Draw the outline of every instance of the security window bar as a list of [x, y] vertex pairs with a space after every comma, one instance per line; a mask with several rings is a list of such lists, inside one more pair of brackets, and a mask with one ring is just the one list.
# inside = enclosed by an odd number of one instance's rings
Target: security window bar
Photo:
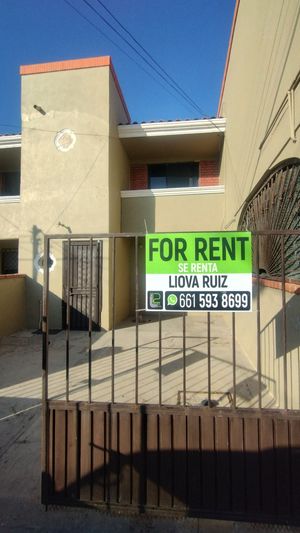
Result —
[[[294, 160], [279, 165], [261, 181], [248, 200], [242, 212], [239, 226], [241, 230], [257, 231], [272, 230], [300, 230], [300, 160]], [[277, 235], [261, 237], [259, 245], [259, 254], [260, 260], [259, 269], [261, 274], [271, 278], [281, 278], [281, 241]], [[287, 279], [300, 280], [300, 261], [299, 240], [291, 236], [287, 236], [284, 241], [285, 274]]]

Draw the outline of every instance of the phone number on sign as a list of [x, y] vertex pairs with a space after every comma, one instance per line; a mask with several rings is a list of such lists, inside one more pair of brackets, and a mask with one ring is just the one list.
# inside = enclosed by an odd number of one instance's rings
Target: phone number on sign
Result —
[[165, 306], [166, 310], [177, 310], [212, 311], [245, 311], [250, 310], [250, 306], [251, 302], [250, 297], [250, 292], [246, 291], [218, 292], [165, 292]]

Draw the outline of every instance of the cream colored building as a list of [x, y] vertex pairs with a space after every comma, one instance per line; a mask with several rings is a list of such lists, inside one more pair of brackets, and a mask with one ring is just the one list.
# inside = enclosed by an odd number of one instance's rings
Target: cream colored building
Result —
[[[248, 229], [252, 230], [299, 229], [300, 178], [299, 139], [300, 99], [300, 50], [299, 0], [237, 0], [220, 99], [218, 119], [157, 122], [132, 124], [110, 58], [93, 58], [21, 67], [22, 87], [22, 135], [0, 137], [0, 227], [1, 273], [10, 275], [15, 270], [26, 275], [27, 328], [39, 328], [41, 311], [43, 235], [51, 234], [133, 233]], [[298, 398], [300, 367], [299, 238], [285, 241], [285, 291], [287, 330], [287, 357], [283, 354], [282, 265], [274, 242], [261, 239], [259, 271], [263, 276], [260, 285], [260, 328], [262, 382], [274, 393], [278, 405], [284, 406], [284, 380], [288, 377], [288, 407], [299, 408]], [[134, 253], [132, 240], [117, 239], [116, 318], [118, 322], [134, 311]], [[66, 261], [64, 238], [51, 245], [53, 263], [50, 274], [50, 327], [59, 328], [64, 325], [64, 265]], [[101, 240], [101, 293], [96, 304], [102, 327], [110, 329], [112, 318], [112, 248], [106, 239]], [[257, 284], [253, 279], [254, 303], [252, 313], [237, 314], [237, 339], [257, 368]], [[143, 239], [140, 239], [140, 271], [143, 275]], [[87, 258], [86, 243], [77, 251], [81, 259]], [[140, 308], [144, 305], [141, 289]], [[20, 171], [19, 188], [16, 176]]]
[[[26, 275], [26, 307], [27, 327], [38, 329], [40, 325], [43, 275], [43, 239], [45, 234], [60, 234], [139, 233], [167, 231], [214, 230], [223, 226], [224, 185], [219, 181], [219, 169], [226, 121], [221, 118], [210, 120], [195, 120], [132, 124], [110, 57], [98, 57], [85, 59], [24, 66], [20, 69], [22, 85], [22, 135], [0, 137], [0, 170], [3, 186], [0, 192], [0, 222], [1, 274], [18, 272]], [[119, 321], [133, 312], [134, 276], [132, 241], [117, 239], [116, 320]], [[61, 328], [64, 323], [64, 266], [67, 260], [66, 247], [62, 238], [51, 245], [50, 294], [50, 328]], [[95, 320], [105, 328], [110, 328], [112, 319], [112, 244], [103, 238], [99, 244], [100, 253], [101, 283], [95, 305], [98, 309]], [[88, 259], [88, 243], [82, 243], [76, 248], [77, 264]], [[19, 171], [19, 184], [8, 187]], [[10, 271], [7, 266], [9, 255], [15, 262]], [[143, 242], [141, 238], [140, 247], [141, 262], [143, 255]], [[86, 314], [86, 310], [78, 310], [78, 314]]]
[[[226, 118], [226, 128], [221, 167], [221, 179], [225, 186], [224, 205], [224, 229], [246, 228], [251, 230], [300, 229], [300, 84], [300, 62], [299, 58], [300, 42], [300, 0], [237, 0], [219, 105], [219, 115]], [[284, 407], [284, 387], [283, 312], [281, 248], [278, 239], [261, 239], [259, 269], [264, 278], [260, 283], [261, 313], [260, 339], [262, 354], [262, 374], [265, 383], [273, 393], [279, 404]], [[287, 332], [287, 351], [288, 407], [299, 408], [300, 285], [300, 238], [291, 237], [285, 240], [285, 274], [288, 281], [285, 285]], [[239, 342], [251, 357], [254, 365], [257, 366], [257, 285], [254, 284], [254, 312], [245, 315], [237, 314], [237, 333]]]

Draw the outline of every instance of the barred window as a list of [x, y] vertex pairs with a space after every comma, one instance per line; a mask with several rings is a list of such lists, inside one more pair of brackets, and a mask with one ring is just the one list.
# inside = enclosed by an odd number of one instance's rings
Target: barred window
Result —
[[[239, 229], [252, 231], [277, 230], [300, 230], [300, 159], [294, 158], [283, 162], [265, 174], [247, 199], [240, 218]], [[281, 258], [281, 239], [277, 236], [264, 236], [259, 238], [260, 245], [259, 252], [260, 262], [259, 271], [269, 277], [278, 278], [282, 275]], [[294, 236], [287, 236], [284, 241], [285, 271], [286, 278], [300, 280], [300, 239]]]

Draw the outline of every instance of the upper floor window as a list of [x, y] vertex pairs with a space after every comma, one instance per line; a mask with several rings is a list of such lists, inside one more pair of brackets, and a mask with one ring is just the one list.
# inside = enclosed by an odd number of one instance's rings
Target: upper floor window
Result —
[[1, 172], [0, 170], [0, 196], [19, 196], [20, 194], [20, 172]]
[[153, 164], [148, 165], [148, 185], [150, 189], [163, 188], [195, 187], [198, 185], [199, 173], [199, 163], [189, 162], [182, 163], [175, 163]]

